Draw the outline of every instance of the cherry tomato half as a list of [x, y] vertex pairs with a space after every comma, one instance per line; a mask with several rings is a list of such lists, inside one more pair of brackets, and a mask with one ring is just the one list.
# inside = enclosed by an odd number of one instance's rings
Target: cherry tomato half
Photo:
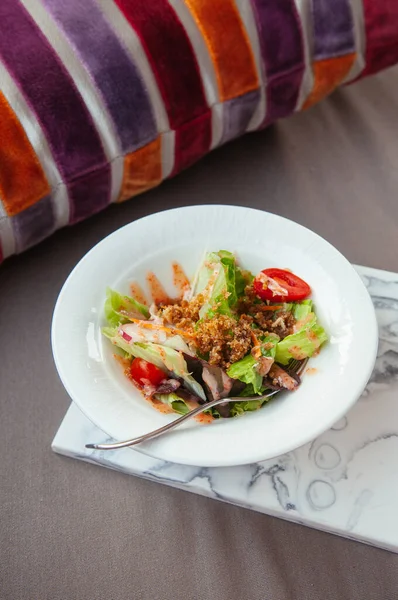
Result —
[[291, 272], [276, 268], [270, 268], [262, 271], [255, 279], [253, 283], [254, 290], [257, 296], [264, 300], [278, 303], [302, 300], [311, 295], [311, 288], [307, 283]]
[[167, 377], [166, 373], [159, 368], [155, 365], [144, 360], [140, 358], [134, 358], [131, 364], [130, 369], [131, 379], [140, 386], [148, 385], [148, 383], [152, 385], [157, 386]]

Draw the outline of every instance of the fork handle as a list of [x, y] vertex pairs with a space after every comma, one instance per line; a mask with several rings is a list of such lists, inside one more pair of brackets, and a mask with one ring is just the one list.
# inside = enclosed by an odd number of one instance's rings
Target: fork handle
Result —
[[[100, 450], [113, 450], [132, 446], [157, 437], [170, 430], [175, 428], [185, 421], [215, 406], [224, 402], [228, 402], [242, 400], [242, 398], [232, 398], [224, 399], [226, 398], [212, 401], [202, 405], [194, 409], [171, 422], [153, 431], [129, 440], [111, 443], [96, 444], [94, 443], [85, 445], [86, 448]], [[250, 401], [250, 398], [245, 399]]]

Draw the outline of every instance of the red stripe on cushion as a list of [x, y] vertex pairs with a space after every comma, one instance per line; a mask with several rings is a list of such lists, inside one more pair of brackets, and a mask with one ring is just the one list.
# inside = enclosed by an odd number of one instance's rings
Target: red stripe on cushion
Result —
[[175, 147], [175, 167], [172, 173], [172, 176], [178, 172], [190, 166], [206, 153], [211, 144], [211, 113], [209, 110], [206, 114], [201, 116], [195, 120], [179, 128], [176, 132]]
[[[206, 117], [201, 120], [200, 128], [201, 132], [200, 139], [196, 140], [195, 136], [199, 126], [196, 120], [209, 111], [197, 61], [190, 41], [174, 10], [166, 0], [114, 0], [121, 11], [140, 39], [146, 53], [154, 74], [166, 108], [171, 127], [176, 130], [176, 141], [174, 174], [198, 159], [209, 150], [211, 138], [211, 119]], [[182, 127], [181, 132], [177, 131]]]
[[364, 70], [361, 74], [362, 77], [375, 73], [398, 62], [398, 0], [363, 0], [365, 21], [366, 39], [366, 66]]

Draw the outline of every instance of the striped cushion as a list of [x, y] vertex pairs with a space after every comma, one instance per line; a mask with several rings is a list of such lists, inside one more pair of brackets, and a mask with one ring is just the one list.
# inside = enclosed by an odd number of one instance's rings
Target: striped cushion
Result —
[[398, 4], [397, 0], [192, 0], [0, 0], [0, 261], [41, 241], [57, 229], [89, 217], [111, 203], [124, 201], [159, 184], [162, 180], [175, 175], [218, 146], [247, 132], [263, 128], [278, 119], [311, 106], [340, 86], [398, 62]]

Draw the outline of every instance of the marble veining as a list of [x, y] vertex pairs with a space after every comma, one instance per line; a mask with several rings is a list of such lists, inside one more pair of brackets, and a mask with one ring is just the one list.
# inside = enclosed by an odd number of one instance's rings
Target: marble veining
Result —
[[306, 525], [387, 549], [398, 552], [398, 522], [396, 518], [398, 497], [398, 275], [361, 267], [356, 267], [372, 296], [378, 319], [380, 343], [375, 368], [364, 393], [353, 409], [327, 432], [302, 448], [277, 458], [248, 466], [221, 468], [200, 468], [179, 465], [151, 458], [132, 449], [101, 452], [86, 450], [83, 445], [88, 441], [108, 441], [107, 436], [93, 424], [72, 404], [53, 442], [52, 448], [55, 452], [119, 471], [148, 479]]

